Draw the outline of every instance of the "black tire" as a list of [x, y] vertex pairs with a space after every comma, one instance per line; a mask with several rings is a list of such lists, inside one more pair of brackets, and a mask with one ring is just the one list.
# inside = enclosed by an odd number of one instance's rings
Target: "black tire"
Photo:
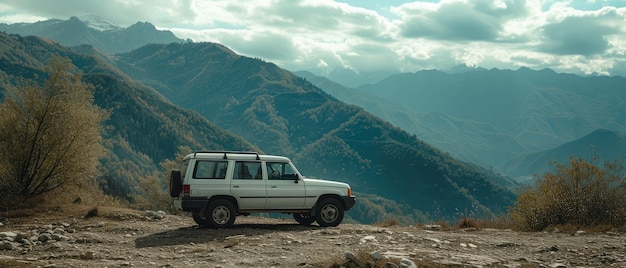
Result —
[[316, 220], [318, 224], [322, 227], [333, 227], [338, 226], [342, 222], [344, 215], [344, 209], [341, 203], [337, 199], [331, 198], [324, 198], [318, 202], [316, 209]]
[[198, 225], [203, 226], [210, 226], [210, 223], [204, 218], [200, 215], [200, 211], [192, 211], [192, 216], [194, 220]]
[[205, 218], [209, 225], [213, 227], [220, 228], [227, 228], [232, 226], [235, 220], [236, 214], [237, 213], [234, 205], [229, 201], [225, 199], [218, 199], [211, 202], [207, 208]]
[[181, 174], [180, 170], [172, 170], [170, 176], [170, 196], [173, 197], [179, 197], [182, 190], [182, 183]]
[[315, 217], [314, 217], [307, 213], [293, 213], [293, 216], [296, 221], [300, 224], [306, 226], [308, 226], [312, 224], [316, 220]]

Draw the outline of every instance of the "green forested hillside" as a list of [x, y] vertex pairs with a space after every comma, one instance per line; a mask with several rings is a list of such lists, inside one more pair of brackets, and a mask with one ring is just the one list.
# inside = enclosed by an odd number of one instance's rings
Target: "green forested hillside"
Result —
[[459, 211], [473, 210], [479, 213], [501, 212], [513, 202], [514, 194], [498, 183], [503, 179], [479, 167], [460, 162], [386, 122], [366, 112], [361, 108], [340, 102], [305, 80], [270, 63], [237, 55], [219, 44], [205, 43], [149, 45], [131, 52], [118, 55], [118, 66], [128, 74], [154, 87], [177, 104], [197, 111], [219, 126], [238, 134], [267, 153], [286, 155], [294, 159], [305, 175], [350, 182], [357, 192], [373, 193], [411, 206], [431, 215], [436, 212], [446, 216], [451, 216]]
[[95, 86], [95, 103], [111, 112], [110, 118], [106, 123], [105, 143], [108, 153], [101, 161], [102, 176], [99, 181], [106, 192], [124, 198], [128, 198], [128, 194], [132, 193], [139, 179], [158, 170], [158, 163], [165, 159], [173, 159], [180, 145], [196, 149], [216, 149], [253, 150], [257, 148], [241, 138], [214, 125], [197, 113], [174, 105], [152, 89], [134, 81], [112, 66], [108, 65], [99, 59], [35, 37], [23, 37], [12, 35], [0, 34], [0, 85], [6, 85], [21, 77], [30, 78], [44, 74], [42, 70], [50, 57], [56, 54], [70, 58], [73, 64], [84, 72], [83, 80]]

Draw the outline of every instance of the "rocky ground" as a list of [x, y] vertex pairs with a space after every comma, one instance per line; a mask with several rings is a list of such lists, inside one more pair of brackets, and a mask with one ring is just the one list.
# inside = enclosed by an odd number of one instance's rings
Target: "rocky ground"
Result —
[[0, 228], [0, 267], [331, 267], [334, 263], [346, 267], [577, 267], [626, 267], [626, 234], [619, 232], [579, 232], [575, 233], [555, 232], [525, 233], [492, 229], [472, 229], [440, 230], [435, 226], [382, 227], [369, 225], [343, 224], [336, 228], [304, 227], [291, 220], [281, 220], [256, 217], [238, 217], [233, 228], [227, 229], [199, 228], [190, 217], [141, 212], [123, 209], [102, 209], [94, 217], [84, 218], [85, 214], [55, 213], [18, 218], [4, 219]]

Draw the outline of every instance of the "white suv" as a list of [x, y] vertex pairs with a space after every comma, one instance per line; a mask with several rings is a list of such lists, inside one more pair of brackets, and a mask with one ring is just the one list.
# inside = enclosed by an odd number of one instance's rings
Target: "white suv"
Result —
[[186, 155], [179, 170], [172, 170], [170, 180], [170, 194], [174, 199], [175, 206], [180, 210], [192, 212], [193, 218], [197, 224], [214, 227], [231, 227], [237, 215], [246, 215], [253, 212], [273, 212], [292, 213], [295, 220], [304, 225], [309, 225], [316, 221], [322, 227], [339, 225], [343, 219], [345, 211], [353, 207], [355, 203], [349, 184], [337, 182], [304, 178], [288, 158], [280, 156], [262, 155], [255, 152], [203, 151]]

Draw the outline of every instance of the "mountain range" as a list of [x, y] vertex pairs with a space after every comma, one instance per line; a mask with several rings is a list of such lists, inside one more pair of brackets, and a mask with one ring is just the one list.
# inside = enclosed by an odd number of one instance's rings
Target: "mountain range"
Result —
[[[374, 84], [365, 85], [357, 88], [350, 88], [307, 72], [296, 73], [322, 88], [342, 101], [358, 105], [462, 160], [475, 163], [512, 177], [525, 177], [544, 171], [548, 163], [539, 161], [540, 166], [528, 163], [536, 152], [551, 153], [555, 147], [590, 141], [583, 138], [596, 130], [605, 129], [620, 133], [626, 133], [626, 111], [623, 107], [626, 103], [625, 78], [600, 76], [583, 77], [546, 70], [535, 71], [527, 68], [516, 70], [506, 70], [474, 68], [467, 68], [457, 72], [430, 70], [394, 75]], [[617, 146], [600, 148], [607, 151], [598, 153], [610, 159], [626, 156], [626, 147], [615, 144]], [[570, 156], [587, 158], [590, 154], [580, 146], [569, 150]], [[558, 160], [563, 156], [552, 155]]]
[[102, 161], [102, 186], [105, 191], [118, 196], [130, 195], [137, 179], [157, 170], [159, 161], [173, 158], [179, 146], [201, 149], [257, 150], [268, 153], [285, 155], [293, 159], [304, 175], [350, 182], [356, 192], [364, 193], [361, 204], [379, 208], [356, 207], [349, 216], [361, 222], [374, 222], [395, 212], [398, 218], [413, 215], [412, 220], [419, 218], [453, 218], [462, 210], [482, 215], [491, 215], [505, 211], [513, 202], [512, 182], [477, 166], [459, 161], [359, 107], [341, 102], [307, 81], [271, 63], [238, 55], [222, 45], [211, 43], [189, 43], [148, 44], [132, 51], [111, 56], [93, 44], [68, 47], [39, 38], [0, 34], [4, 45], [0, 48], [2, 84], [19, 77], [29, 78], [41, 73], [49, 57], [56, 54], [69, 57], [76, 66], [85, 73], [84, 80], [96, 86], [95, 103], [113, 112], [106, 126], [107, 147], [110, 153]]
[[183, 40], [176, 37], [171, 31], [163, 30], [157, 30], [155, 26], [147, 22], [139, 22], [127, 27], [121, 27], [96, 16], [88, 16], [80, 18], [73, 16], [67, 20], [53, 19], [31, 23], [18, 23], [12, 24], [0, 23], [0, 31], [12, 34], [18, 34], [24, 36], [30, 36], [28, 35], [43, 37], [50, 39], [70, 47], [86, 44], [91, 45], [106, 53], [112, 53], [127, 52], [149, 43], [155, 43], [190, 42], [190, 40]]

